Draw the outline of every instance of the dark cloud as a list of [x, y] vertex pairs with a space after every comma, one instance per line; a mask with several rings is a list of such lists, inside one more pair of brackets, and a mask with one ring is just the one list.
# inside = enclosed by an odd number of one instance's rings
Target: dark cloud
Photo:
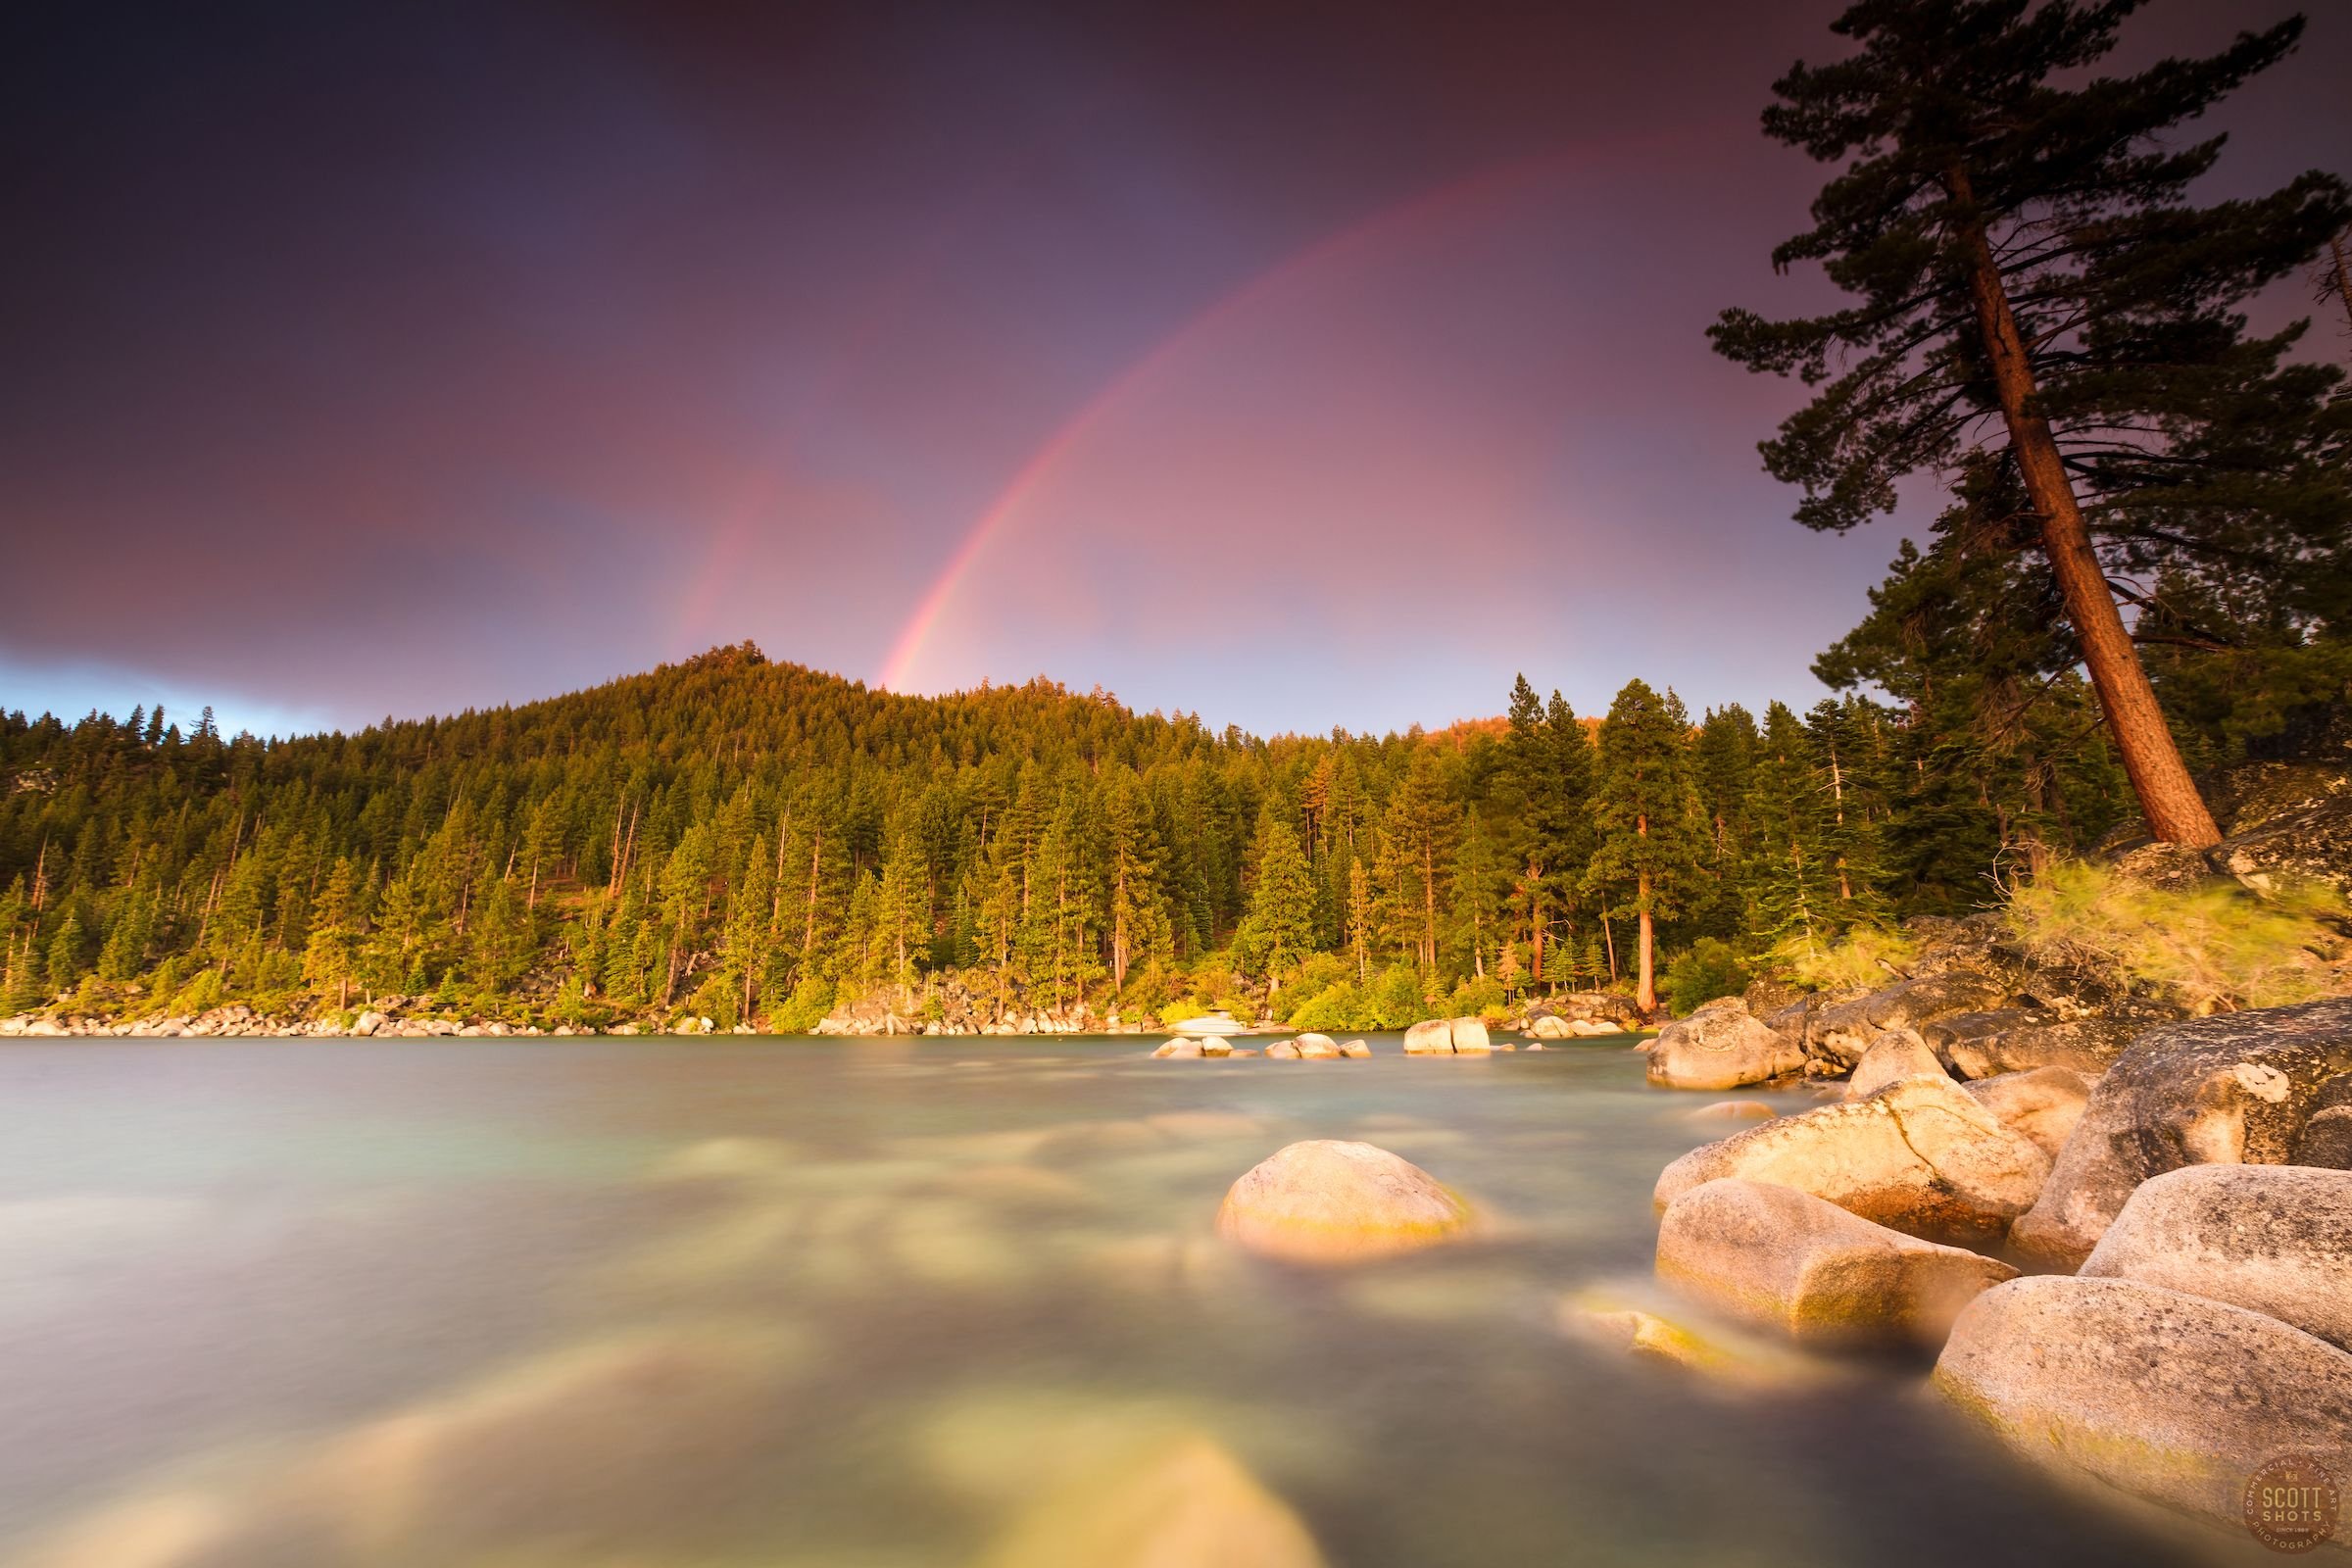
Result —
[[[1772, 278], [1765, 252], [1797, 221], [1815, 172], [1752, 128], [1770, 81], [1795, 56], [1833, 53], [1828, 2], [1712, 0], [1675, 7], [1219, 3], [1153, 7], [54, 6], [12, 20], [0, 104], [0, 513], [10, 608], [0, 622], [0, 704], [38, 708], [81, 694], [87, 665], [341, 721], [537, 695], [749, 635], [779, 656], [869, 675], [964, 535], [1075, 415], [1190, 321], [1330, 236], [1484, 172], [1589, 151], [1606, 172], [1533, 218], [1515, 265], [1491, 228], [1460, 265], [1396, 265], [1346, 311], [1264, 318], [1240, 340], [1298, 344], [1279, 374], [1197, 357], [1163, 402], [1146, 473], [1199, 467], [1226, 411], [1346, 371], [1363, 381], [1363, 418], [1300, 452], [1409, 439], [1417, 413], [1522, 432], [1497, 466], [1542, 460], [1586, 488], [1583, 519], [1673, 517], [1683, 558], [1716, 529], [1739, 572], [1681, 572], [1630, 523], [1625, 567], [1705, 618], [1784, 632], [1680, 673], [1699, 700], [1801, 683], [1805, 654], [1849, 624], [1892, 534], [1833, 549], [1795, 535], [1752, 453], [1787, 394], [1707, 358], [1699, 329], [1723, 303], [1800, 309], [1815, 285]], [[1603, 687], [1645, 665], [1642, 648], [1472, 637], [1410, 685], [1366, 658], [1335, 676], [1266, 683], [1232, 650], [1191, 661], [1138, 644], [1117, 602], [1159, 556], [1115, 521], [1165, 510], [1099, 478], [1082, 546], [1042, 527], [929, 680], [1053, 673], [1268, 725], [1380, 724], [1492, 706], [1492, 667], [1519, 651], [1581, 664], [1547, 678]], [[2226, 177], [2251, 188], [2352, 147], [2352, 18], [2324, 12], [2301, 55], [2229, 108]], [[2171, 0], [2136, 24], [2134, 51], [2209, 48], [2276, 7]], [[1410, 549], [1383, 548], [1347, 581], [1370, 613], [1421, 584]], [[1316, 529], [1314, 478], [1273, 445], [1265, 485]], [[1486, 385], [1382, 388], [1376, 364]], [[1365, 321], [1386, 317], [1404, 336], [1385, 362], [1364, 358]], [[1432, 447], [1485, 459], [1460, 428], [1432, 426]], [[1026, 579], [1089, 603], [1006, 599]], [[1563, 524], [1552, 563], [1599, 545]], [[1479, 313], [1446, 306], [1459, 288], [1490, 291]]]

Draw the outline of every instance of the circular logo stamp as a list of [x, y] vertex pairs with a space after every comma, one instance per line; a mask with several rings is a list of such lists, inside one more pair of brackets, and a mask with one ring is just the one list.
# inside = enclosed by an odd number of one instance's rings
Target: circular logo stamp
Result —
[[2300, 1454], [2286, 1454], [2268, 1460], [2250, 1476], [2243, 1494], [2242, 1513], [2247, 1530], [2266, 1547], [2283, 1554], [2311, 1551], [2333, 1537], [2340, 1518], [2341, 1494], [2335, 1477], [2315, 1458]]

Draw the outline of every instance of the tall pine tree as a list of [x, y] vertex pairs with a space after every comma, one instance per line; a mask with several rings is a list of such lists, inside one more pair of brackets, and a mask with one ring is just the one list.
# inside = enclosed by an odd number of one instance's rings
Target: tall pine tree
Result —
[[2166, 136], [2292, 50], [2303, 24], [2292, 19], [2203, 60], [2165, 60], [2132, 76], [2090, 76], [2138, 0], [1860, 0], [1832, 25], [1860, 49], [1830, 66], [1794, 66], [1762, 118], [1766, 132], [1840, 169], [1813, 202], [1814, 226], [1774, 251], [1775, 267], [1815, 260], [1859, 302], [1828, 316], [1778, 322], [1731, 309], [1709, 332], [1720, 352], [1758, 370], [1796, 375], [1821, 391], [1763, 447], [1769, 471], [1805, 489], [1799, 521], [1840, 531], [1893, 507], [1895, 480], [1985, 448], [2014, 478], [2143, 811], [2158, 838], [2199, 847], [2218, 840], [2119, 611], [2108, 568], [2255, 554], [2275, 572], [2305, 570], [2312, 553], [2336, 562], [2351, 499], [2333, 448], [2346, 411], [2327, 401], [2337, 372], [2282, 359], [2301, 327], [2249, 339], [2238, 307], [2252, 291], [2306, 265], [2352, 212], [2340, 180], [2309, 172], [2268, 197], [2190, 208], [2184, 191], [2215, 165], [2222, 138], [2172, 146]]

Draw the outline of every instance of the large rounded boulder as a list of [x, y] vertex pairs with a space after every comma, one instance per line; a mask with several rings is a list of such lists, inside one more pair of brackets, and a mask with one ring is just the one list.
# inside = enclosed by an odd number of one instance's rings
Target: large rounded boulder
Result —
[[1234, 1182], [1215, 1218], [1219, 1234], [1251, 1252], [1298, 1262], [1344, 1262], [1412, 1250], [1458, 1237], [1472, 1230], [1475, 1216], [1467, 1202], [1425, 1171], [1390, 1152], [1358, 1141], [1310, 1140], [1289, 1145]]
[[1665, 1211], [1655, 1255], [1660, 1281], [1732, 1316], [1784, 1332], [1800, 1343], [1837, 1347], [1939, 1347], [1959, 1311], [1982, 1291], [2017, 1276], [2014, 1267], [1972, 1251], [1920, 1240], [1861, 1218], [1825, 1200], [1788, 1187], [1733, 1178], [1708, 1181], [1679, 1197]]
[[2352, 1067], [2352, 999], [2337, 999], [2295, 1006], [2242, 1011], [2166, 1025], [2142, 1035], [2100, 1079], [2040, 1198], [2013, 1228], [2012, 1242], [2032, 1258], [2071, 1268], [2082, 1263], [2140, 1183], [2163, 1172], [2193, 1164], [2284, 1164], [2293, 1162], [2312, 1114]]
[[1862, 1100], [1837, 1102], [1773, 1121], [1691, 1151], [1664, 1168], [1652, 1196], [1661, 1210], [1701, 1183], [1734, 1176], [1798, 1189], [1870, 1220], [1915, 1236], [1963, 1239], [1996, 1236], [2033, 1203], [2049, 1170], [2049, 1157], [1947, 1079], [1904, 1078]]
[[1760, 1083], [1803, 1070], [1804, 1049], [1753, 1016], [1740, 998], [1727, 998], [1704, 1004], [1687, 1016], [1667, 1024], [1648, 1052], [1647, 1075], [1649, 1082], [1666, 1087], [1713, 1092]]
[[2023, 1458], [2070, 1479], [2086, 1480], [2227, 1528], [2242, 1539], [2244, 1494], [2256, 1470], [2283, 1452], [2342, 1454], [2352, 1427], [2352, 1355], [2273, 1316], [2126, 1279], [2034, 1276], [2011, 1281], [1983, 1294], [1962, 1312], [1934, 1372], [1933, 1387]]
[[1449, 1020], [1436, 1019], [1418, 1022], [1408, 1027], [1403, 1038], [1402, 1051], [1409, 1054], [1451, 1054], [1454, 1050], [1452, 1029]]
[[2084, 1277], [2121, 1278], [2206, 1298], [2265, 1313], [2346, 1349], [2352, 1349], [2352, 1173], [2286, 1165], [2191, 1165], [2151, 1178], [2133, 1193], [2079, 1272]]

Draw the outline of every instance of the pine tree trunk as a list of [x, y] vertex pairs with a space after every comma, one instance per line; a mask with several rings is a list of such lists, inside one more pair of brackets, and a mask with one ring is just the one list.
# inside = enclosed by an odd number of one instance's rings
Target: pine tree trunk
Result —
[[1657, 1004], [1654, 983], [1654, 936], [1653, 919], [1649, 909], [1649, 878], [1644, 874], [1640, 880], [1640, 906], [1638, 912], [1638, 964], [1637, 1003], [1644, 1013], [1654, 1010]]
[[1540, 885], [1541, 867], [1530, 864], [1530, 906], [1532, 967], [1532, 978], [1536, 984], [1541, 985], [1544, 979], [1544, 920]]
[[[2218, 843], [2221, 836], [2178, 751], [2099, 564], [2048, 420], [2032, 408], [2037, 392], [2027, 352], [1983, 225], [1974, 223], [1964, 237], [1970, 283], [1984, 348], [2023, 482], [2041, 522], [2044, 548], [2066, 604], [2085, 663], [2151, 832], [2159, 840], [2199, 849]], [[1948, 192], [1962, 206], [1975, 200], [1965, 171], [1954, 169], [1947, 177]]]

